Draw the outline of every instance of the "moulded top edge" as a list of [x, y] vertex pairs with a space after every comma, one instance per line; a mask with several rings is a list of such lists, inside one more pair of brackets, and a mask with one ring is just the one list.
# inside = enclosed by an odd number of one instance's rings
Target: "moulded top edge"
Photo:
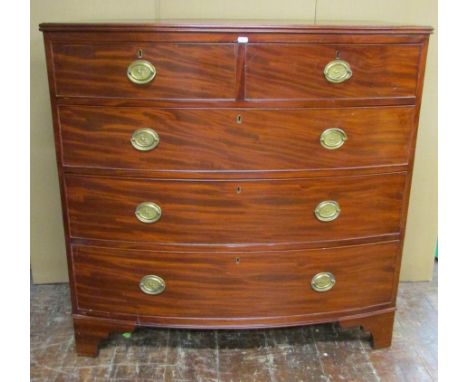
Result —
[[166, 20], [130, 22], [74, 23], [42, 23], [38, 26], [41, 31], [54, 32], [171, 32], [239, 32], [254, 31], [260, 33], [299, 33], [366, 33], [405, 34], [431, 34], [434, 28], [427, 26], [395, 25], [386, 23], [365, 21], [361, 22], [352, 21], [348, 22], [329, 21], [315, 22], [311, 20], [193, 20], [186, 20]]

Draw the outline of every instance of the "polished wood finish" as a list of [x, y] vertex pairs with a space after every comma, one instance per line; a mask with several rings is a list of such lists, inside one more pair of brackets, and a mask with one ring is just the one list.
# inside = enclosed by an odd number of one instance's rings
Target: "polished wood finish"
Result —
[[[223, 171], [243, 171], [318, 170], [407, 164], [409, 145], [407, 138], [412, 130], [414, 107], [361, 108], [288, 110], [191, 109], [159, 109], [63, 106], [58, 108], [64, 152], [63, 160], [65, 167], [107, 168], [170, 172]], [[149, 127], [156, 131], [161, 139], [157, 149], [144, 153], [135, 150], [130, 143], [130, 138], [135, 129]], [[349, 137], [342, 148], [335, 150], [327, 150], [320, 145], [320, 137], [323, 131], [332, 127], [342, 128]]]
[[[399, 232], [400, 217], [405, 174], [398, 173], [381, 176], [326, 178], [316, 180], [198, 181], [118, 180], [100, 177], [66, 176], [71, 237], [96, 239], [167, 243], [220, 244], [245, 243], [284, 243], [321, 241], [328, 242], [339, 240], [380, 235]], [[144, 201], [154, 202], [162, 208], [162, 217], [158, 222], [150, 224], [141, 223], [135, 216], [135, 208]], [[342, 209], [336, 221], [326, 222], [319, 221], [314, 215], [315, 207], [324, 200], [336, 200]]]
[[368, 315], [361, 317], [357, 317], [341, 319], [339, 323], [342, 328], [349, 328], [358, 326], [371, 333], [372, 337], [372, 344], [373, 348], [378, 349], [391, 346], [395, 311], [385, 311], [385, 312], [372, 315]]
[[135, 324], [128, 322], [123, 322], [115, 320], [108, 320], [89, 318], [84, 316], [74, 315], [73, 317], [75, 336], [75, 346], [78, 354], [86, 356], [97, 356], [98, 352], [98, 346], [100, 341], [108, 337], [111, 333], [118, 332], [131, 332], [135, 329]]
[[[130, 331], [136, 326], [200, 328], [246, 328], [292, 326], [337, 321], [344, 327], [359, 326], [371, 332], [375, 347], [390, 346], [410, 187], [428, 41], [429, 27], [352, 26], [192, 21], [176, 23], [134, 24], [41, 24], [44, 33], [70, 277], [73, 316], [75, 321], [77, 352], [86, 355], [96, 355], [98, 342], [113, 331]], [[140, 87], [127, 80], [126, 69], [141, 54], [156, 66], [158, 76], [149, 84]], [[354, 75], [341, 85], [326, 82], [322, 68], [337, 56], [350, 63]], [[132, 131], [147, 126], [158, 132], [161, 144], [150, 152], [138, 152], [130, 143]], [[167, 290], [158, 296], [143, 295], [138, 286], [139, 279], [150, 272], [166, 278]], [[321, 131], [334, 127], [345, 130], [349, 138], [340, 149], [327, 151], [319, 143]], [[162, 218], [154, 224], [142, 224], [134, 215], [135, 207], [145, 200], [162, 206]], [[331, 222], [319, 222], [314, 215], [315, 205], [324, 200], [337, 200], [342, 208], [339, 218]], [[335, 273], [336, 285], [329, 292], [317, 293], [310, 288], [310, 278], [319, 271]], [[238, 36], [248, 37], [248, 44], [237, 44]]]
[[219, 374], [219, 382], [238, 381], [250, 381], [253, 375], [259, 381], [318, 381], [322, 380], [339, 381], [346, 375], [346, 381], [378, 382], [383, 381], [436, 381], [437, 375], [437, 263], [432, 281], [427, 283], [401, 283], [398, 293], [398, 307], [395, 317], [393, 348], [373, 351], [367, 342], [368, 336], [362, 335], [358, 328], [342, 329], [333, 324], [275, 329], [237, 330], [197, 330], [157, 328], [139, 328], [129, 339], [115, 333], [102, 344], [98, 361], [78, 356], [69, 340], [73, 335], [72, 317], [70, 316], [69, 287], [63, 284], [31, 285], [31, 381], [51, 381], [62, 378], [79, 381], [93, 380], [106, 381], [114, 379], [125, 381], [162, 381], [173, 376], [185, 381], [204, 381], [217, 380]]
[[[246, 58], [246, 99], [310, 99], [331, 98], [335, 99], [346, 98], [396, 97], [413, 96], [416, 90], [420, 45], [368, 45], [350, 44], [342, 45], [334, 44], [330, 45], [290, 44], [256, 44], [248, 47]], [[351, 79], [339, 84], [334, 84], [327, 81], [323, 75], [323, 71], [326, 65], [338, 57], [349, 63], [353, 73]]]
[[257, 19], [242, 20], [236, 19], [168, 19], [155, 21], [126, 22], [98, 23], [43, 23], [38, 26], [40, 30], [46, 32], [102, 32], [112, 33], [123, 32], [133, 34], [141, 32], [155, 32], [159, 34], [167, 32], [189, 32], [193, 34], [197, 32], [210, 32], [209, 38], [216, 38], [216, 34], [223, 32], [239, 32], [250, 33], [254, 32], [269, 33], [279, 33], [286, 35], [293, 33], [299, 33], [325, 35], [331, 34], [346, 35], [350, 34], [379, 35], [389, 36], [402, 34], [407, 35], [415, 34], [421, 36], [432, 32], [432, 27], [426, 26], [391, 25], [384, 23], [361, 21], [355, 24], [348, 22], [334, 20], [330, 21], [294, 20], [282, 19]]
[[[157, 323], [159, 318], [177, 324], [177, 319], [184, 318], [202, 319], [208, 322], [220, 319], [231, 322], [231, 326], [245, 327], [263, 320], [287, 316], [302, 316], [305, 322], [313, 317], [335, 312], [347, 313], [379, 305], [390, 305], [392, 297], [392, 282], [399, 242], [299, 251], [280, 251], [245, 253], [175, 252], [161, 252], [116, 250], [108, 248], [73, 246], [73, 256], [79, 313], [114, 314], [132, 318], [149, 316]], [[166, 282], [166, 290], [161, 295], [147, 295], [139, 289], [139, 280], [147, 274], [161, 276]], [[313, 291], [310, 283], [313, 275], [324, 271], [333, 273], [337, 281], [334, 287], [327, 293]]]
[[[53, 47], [56, 90], [58, 96], [146, 98], [161, 99], [191, 99], [206, 98], [221, 99], [235, 99], [236, 44], [217, 44], [213, 45], [201, 44], [119, 44], [111, 45], [91, 45], [57, 44]], [[130, 63], [139, 58], [137, 53], [140, 49], [143, 53], [142, 58], [152, 63], [158, 72], [153, 81], [143, 86], [131, 83], [125, 74]]]

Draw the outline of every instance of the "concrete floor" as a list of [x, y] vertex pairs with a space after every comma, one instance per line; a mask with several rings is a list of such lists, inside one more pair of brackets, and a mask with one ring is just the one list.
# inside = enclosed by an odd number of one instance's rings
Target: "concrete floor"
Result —
[[205, 331], [138, 329], [129, 340], [117, 334], [102, 343], [100, 354], [97, 358], [80, 357], [75, 354], [72, 322], [70, 315], [69, 289], [67, 284], [31, 286], [31, 381], [176, 381], [181, 382], [204, 381], [242, 382], [257, 381], [288, 382], [311, 381], [396, 381], [420, 382], [437, 380], [437, 264], [434, 279], [431, 283], [400, 283], [398, 309], [392, 348], [372, 351], [368, 342], [368, 335], [357, 330], [342, 331], [334, 324], [284, 329], [244, 331]]

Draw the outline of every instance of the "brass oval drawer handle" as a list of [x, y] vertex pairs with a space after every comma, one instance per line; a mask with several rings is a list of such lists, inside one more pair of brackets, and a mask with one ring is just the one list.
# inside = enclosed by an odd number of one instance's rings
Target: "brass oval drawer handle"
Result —
[[349, 63], [341, 59], [337, 59], [330, 62], [325, 66], [324, 71], [325, 78], [332, 83], [341, 83], [346, 81], [352, 77], [352, 71]]
[[318, 292], [324, 292], [328, 291], [333, 288], [336, 282], [335, 276], [332, 273], [328, 272], [322, 272], [318, 273], [313, 277], [311, 281], [311, 285], [312, 289]]
[[342, 129], [336, 128], [331, 128], [323, 131], [320, 138], [320, 142], [323, 147], [329, 150], [334, 150], [340, 148], [344, 144], [347, 139], [347, 134]]
[[316, 218], [321, 221], [326, 222], [332, 221], [338, 218], [340, 214], [341, 210], [338, 202], [330, 200], [326, 200], [328, 201], [323, 201], [316, 206], [315, 213]]
[[143, 202], [138, 205], [135, 210], [135, 215], [139, 221], [147, 224], [157, 222], [161, 218], [162, 214], [162, 210], [160, 206], [155, 203], [151, 202]]
[[164, 279], [159, 276], [153, 275], [145, 275], [140, 281], [139, 286], [142, 291], [147, 294], [152, 295], [157, 295], [163, 293], [166, 287], [166, 285]]
[[141, 85], [146, 84], [152, 81], [155, 77], [157, 72], [156, 69], [152, 63], [146, 60], [134, 60], [128, 67], [127, 71], [127, 75], [130, 81], [136, 84]]
[[156, 131], [150, 128], [140, 128], [142, 129], [135, 130], [132, 135], [131, 139], [131, 143], [134, 148], [139, 151], [149, 151], [155, 148], [159, 145], [160, 140], [159, 136]]

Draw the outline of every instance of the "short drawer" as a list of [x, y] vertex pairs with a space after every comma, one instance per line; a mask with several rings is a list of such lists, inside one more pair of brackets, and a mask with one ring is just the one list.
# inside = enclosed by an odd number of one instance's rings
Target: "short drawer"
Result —
[[162, 243], [284, 243], [340, 240], [399, 233], [406, 172], [376, 176], [353, 176], [309, 179], [237, 181], [194, 181], [119, 179], [73, 175], [66, 175], [65, 179], [71, 237]]
[[[339, 99], [395, 97], [415, 97], [421, 46], [417, 45], [373, 44], [349, 44], [345, 45], [335, 44], [253, 44], [247, 46], [246, 71], [246, 99], [319, 99], [328, 98]], [[341, 83], [331, 82], [326, 79], [324, 73], [325, 67], [337, 59], [344, 61], [349, 65], [348, 76], [342, 64], [329, 69], [332, 79], [348, 79]]]
[[[399, 247], [398, 241], [378, 244], [300, 251], [242, 253], [181, 253], [138, 251], [80, 246], [73, 246], [74, 279], [79, 311], [114, 313], [141, 316], [197, 318], [225, 318], [266, 317], [304, 315], [360, 309], [391, 302], [394, 285], [394, 275]], [[142, 279], [148, 275], [158, 277]]]
[[[53, 48], [53, 64], [57, 96], [72, 97], [76, 96], [87, 97], [133, 98], [149, 99], [235, 99], [236, 55], [236, 44], [215, 44], [149, 43], [89, 44], [74, 44], [54, 43]], [[147, 83], [133, 83], [128, 76], [129, 69], [140, 82], [144, 82], [154, 74], [154, 78]], [[155, 68], [150, 69], [146, 66], [136, 63], [133, 68], [129, 66], [137, 60], [145, 60]]]
[[[147, 170], [152, 171], [244, 171], [349, 168], [408, 164], [409, 145], [414, 116], [414, 107], [353, 108], [298, 110], [172, 109], [124, 108], [73, 106], [59, 107], [59, 114], [63, 151], [64, 166]], [[146, 135], [148, 139], [145, 146], [131, 141]]]

